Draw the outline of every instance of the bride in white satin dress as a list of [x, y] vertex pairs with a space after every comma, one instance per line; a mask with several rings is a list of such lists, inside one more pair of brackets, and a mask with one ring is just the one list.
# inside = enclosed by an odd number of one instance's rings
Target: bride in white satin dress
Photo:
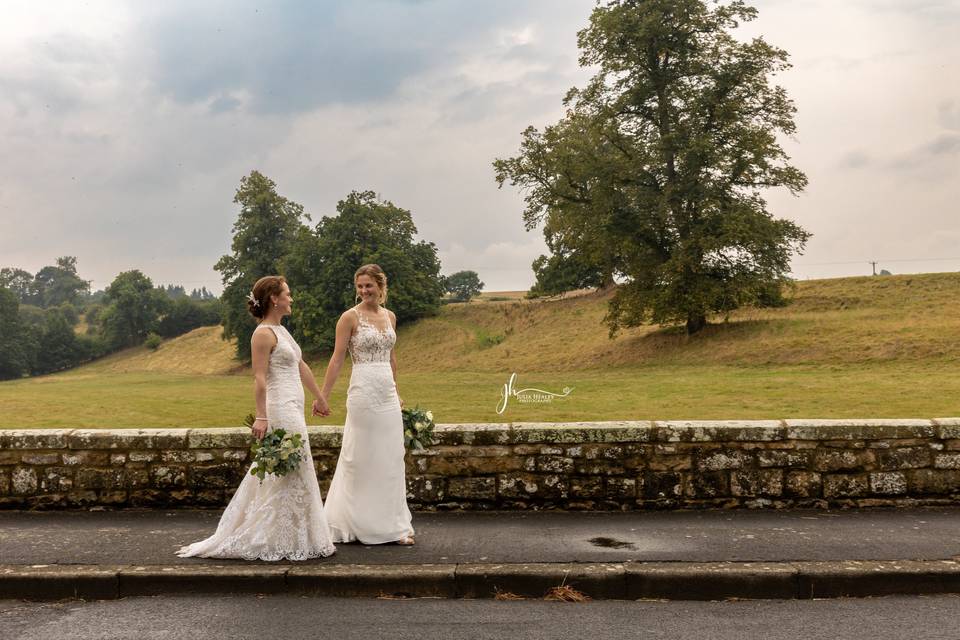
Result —
[[334, 476], [327, 495], [326, 512], [334, 542], [358, 541], [365, 544], [393, 543], [407, 545], [414, 544], [411, 514], [406, 501], [403, 424], [401, 410], [402, 404], [396, 384], [395, 329], [396, 321], [394, 313], [381, 306], [386, 300], [387, 288], [386, 276], [378, 264], [360, 266], [355, 275], [355, 286], [360, 303], [342, 314], [337, 324], [335, 348], [325, 375], [322, 396], [327, 400], [349, 350], [352, 362], [352, 371], [347, 394], [347, 412], [341, 449]]
[[283, 559], [296, 560], [328, 556], [335, 553], [316, 475], [305, 424], [303, 383], [307, 385], [317, 398], [313, 405], [314, 414], [329, 415], [329, 409], [296, 342], [280, 322], [283, 316], [289, 315], [292, 302], [288, 285], [281, 276], [267, 276], [257, 281], [248, 300], [248, 309], [260, 321], [251, 338], [252, 365], [255, 379], [256, 420], [253, 426], [253, 435], [261, 440], [266, 432], [279, 428], [302, 435], [304, 456], [297, 470], [281, 477], [268, 473], [262, 481], [247, 472], [220, 519], [216, 532], [209, 538], [181, 548], [176, 555], [274, 561]]

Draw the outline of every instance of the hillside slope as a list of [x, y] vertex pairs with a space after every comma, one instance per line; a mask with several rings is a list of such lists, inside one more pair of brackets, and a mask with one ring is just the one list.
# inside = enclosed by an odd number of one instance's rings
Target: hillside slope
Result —
[[[643, 365], [819, 365], [960, 359], [960, 273], [933, 274], [835, 279], [800, 282], [790, 294], [791, 305], [776, 309], [742, 309], [725, 318], [711, 318], [712, 324], [700, 334], [688, 338], [682, 330], [649, 326], [624, 330], [611, 340], [602, 321], [611, 293], [582, 295], [558, 300], [476, 302], [446, 305], [438, 315], [400, 328], [397, 355], [406, 372], [456, 371], [569, 371]], [[183, 374], [227, 374], [245, 371], [233, 357], [233, 343], [222, 340], [220, 327], [204, 327], [162, 344], [155, 352], [139, 346], [77, 369], [75, 373], [165, 372]], [[326, 364], [321, 358], [313, 366]]]

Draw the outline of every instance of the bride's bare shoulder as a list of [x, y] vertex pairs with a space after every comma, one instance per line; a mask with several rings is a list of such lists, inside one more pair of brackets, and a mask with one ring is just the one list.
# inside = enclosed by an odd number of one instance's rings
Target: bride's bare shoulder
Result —
[[338, 322], [338, 324], [343, 323], [347, 323], [351, 325], [356, 324], [358, 321], [356, 310], [353, 308], [349, 308], [340, 315]]

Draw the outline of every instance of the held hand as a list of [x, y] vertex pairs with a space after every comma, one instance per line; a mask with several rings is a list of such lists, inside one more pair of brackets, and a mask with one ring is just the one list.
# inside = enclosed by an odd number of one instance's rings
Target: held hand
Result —
[[323, 416], [325, 417], [330, 415], [330, 410], [327, 401], [323, 397], [319, 397], [313, 401], [312, 414], [315, 416]]
[[257, 420], [252, 427], [252, 432], [254, 436], [258, 440], [262, 440], [267, 430], [267, 422], [264, 420]]

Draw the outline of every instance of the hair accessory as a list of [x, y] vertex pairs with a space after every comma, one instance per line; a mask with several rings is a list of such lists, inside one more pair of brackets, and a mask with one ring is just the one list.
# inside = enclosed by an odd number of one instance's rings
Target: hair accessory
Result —
[[256, 299], [252, 291], [248, 294], [248, 299], [255, 307], [259, 307], [260, 305], [259, 300]]

